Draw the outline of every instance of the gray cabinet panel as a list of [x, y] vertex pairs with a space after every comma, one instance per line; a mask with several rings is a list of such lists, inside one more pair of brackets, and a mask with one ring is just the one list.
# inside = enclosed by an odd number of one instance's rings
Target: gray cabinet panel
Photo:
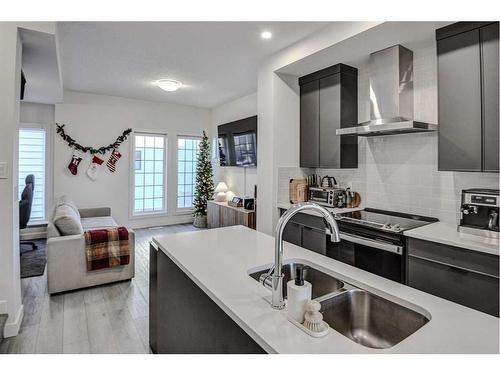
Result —
[[[155, 296], [157, 316], [162, 318], [156, 320], [155, 329], [150, 337], [151, 345], [158, 354], [249, 354], [266, 353], [263, 349], [171, 260], [163, 251], [159, 250], [156, 258], [157, 270], [157, 292]], [[151, 343], [154, 337], [155, 344]]]
[[481, 128], [481, 98], [479, 30], [477, 29], [437, 41], [438, 61], [438, 77], [439, 93], [438, 97], [439, 113], [439, 151], [438, 162], [439, 170], [456, 170], [481, 171], [482, 167], [481, 154], [482, 145]]
[[341, 164], [341, 160], [340, 145], [341, 137], [336, 135], [336, 129], [340, 129], [341, 121], [341, 97], [340, 74], [335, 74], [319, 80], [320, 90], [319, 101], [320, 105], [319, 148], [319, 166], [322, 168], [340, 168]]
[[319, 166], [319, 81], [313, 81], [300, 86], [300, 167], [310, 167], [314, 168]]
[[499, 23], [494, 23], [480, 29], [481, 44], [482, 50], [482, 77], [483, 99], [483, 170], [490, 172], [499, 172]]
[[409, 255], [408, 264], [408, 285], [415, 288], [495, 316], [499, 317], [499, 285], [498, 278], [469, 271], [417, 257]]
[[411, 255], [449, 264], [458, 267], [498, 277], [499, 275], [499, 257], [495, 255], [474, 251], [433, 242], [426, 241], [413, 238], [408, 238], [408, 253]]
[[284, 229], [283, 234], [283, 240], [301, 247], [302, 241], [301, 231], [301, 227], [299, 224], [289, 221], [291, 222], [288, 222]]
[[149, 341], [150, 347], [153, 353], [157, 353], [157, 252], [156, 248], [150, 245], [150, 259], [149, 270], [150, 274], [149, 285]]
[[326, 234], [324, 230], [323, 231], [312, 228], [307, 227], [303, 226], [302, 229], [302, 247], [307, 249], [318, 253], [326, 256]]

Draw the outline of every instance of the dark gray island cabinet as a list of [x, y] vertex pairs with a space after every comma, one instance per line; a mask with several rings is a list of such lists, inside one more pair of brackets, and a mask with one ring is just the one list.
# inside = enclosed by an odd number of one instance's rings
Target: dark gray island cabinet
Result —
[[149, 338], [151, 350], [156, 354], [260, 354], [266, 352], [233, 320], [155, 244], [151, 241], [150, 248], [150, 259]]
[[499, 256], [414, 238], [408, 238], [408, 259], [407, 284], [412, 287], [497, 317], [499, 316]]
[[438, 98], [439, 120], [438, 166], [440, 171], [466, 171], [499, 172], [499, 22], [459, 22], [436, 30], [438, 65]]

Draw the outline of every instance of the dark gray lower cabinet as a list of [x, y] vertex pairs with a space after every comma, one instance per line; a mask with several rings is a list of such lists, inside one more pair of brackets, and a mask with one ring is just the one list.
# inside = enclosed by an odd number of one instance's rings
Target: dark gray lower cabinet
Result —
[[150, 251], [151, 257], [150, 278], [150, 289], [153, 293], [150, 297], [150, 345], [153, 353], [174, 354], [182, 354], [186, 353], [199, 354], [251, 354], [266, 353], [263, 349], [207, 295], [162, 251], [151, 246]]
[[499, 313], [499, 287], [498, 256], [468, 250], [410, 238], [408, 242], [408, 285], [415, 288], [449, 300], [498, 317]]
[[[298, 213], [286, 224], [283, 234], [283, 240], [315, 252], [326, 255], [327, 242], [328, 240], [325, 230], [325, 225], [322, 218], [312, 215]], [[282, 209], [280, 211], [282, 215], [286, 211]]]
[[320, 230], [313, 228], [305, 227], [305, 225], [302, 229], [302, 247], [303, 247], [326, 256], [326, 244], [327, 240], [325, 230]]
[[296, 223], [292, 222], [288, 222], [284, 229], [282, 239], [298, 246], [301, 246], [302, 242], [302, 229], [300, 225]]

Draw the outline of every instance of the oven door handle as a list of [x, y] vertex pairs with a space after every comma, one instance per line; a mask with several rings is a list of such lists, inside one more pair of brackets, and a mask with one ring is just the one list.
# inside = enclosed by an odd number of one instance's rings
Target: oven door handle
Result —
[[341, 232], [339, 237], [343, 240], [362, 245], [371, 247], [390, 252], [401, 255], [403, 254], [403, 247], [401, 246], [373, 240], [358, 236]]

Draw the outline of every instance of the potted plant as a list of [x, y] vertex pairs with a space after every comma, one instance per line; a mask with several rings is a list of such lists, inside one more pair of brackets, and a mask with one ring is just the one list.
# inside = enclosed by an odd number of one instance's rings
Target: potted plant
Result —
[[194, 226], [201, 228], [207, 227], [207, 203], [209, 199], [211, 199], [214, 193], [213, 172], [210, 157], [210, 144], [208, 138], [204, 130], [203, 137], [200, 144], [197, 156], [196, 181], [194, 203], [193, 201], [194, 209]]

